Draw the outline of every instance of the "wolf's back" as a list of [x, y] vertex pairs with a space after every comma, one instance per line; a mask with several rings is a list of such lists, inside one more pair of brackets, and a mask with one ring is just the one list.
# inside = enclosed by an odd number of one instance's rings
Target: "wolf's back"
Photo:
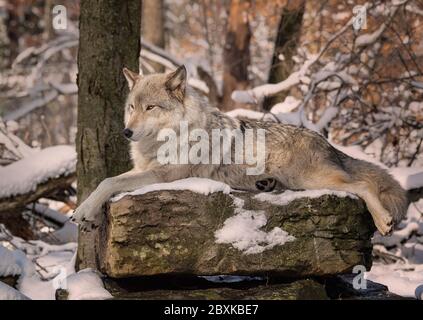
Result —
[[409, 202], [405, 191], [395, 179], [384, 169], [371, 163], [346, 156], [347, 157], [343, 157], [342, 161], [348, 173], [352, 176], [355, 181], [367, 181], [379, 197], [382, 204], [391, 214], [395, 223], [397, 223], [403, 219], [407, 212]]

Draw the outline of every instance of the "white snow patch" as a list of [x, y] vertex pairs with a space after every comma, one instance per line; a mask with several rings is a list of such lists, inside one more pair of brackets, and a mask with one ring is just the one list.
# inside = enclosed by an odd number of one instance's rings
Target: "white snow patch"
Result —
[[240, 117], [244, 117], [250, 119], [259, 120], [264, 119], [265, 115], [264, 113], [257, 111], [250, 110], [241, 108], [239, 108], [226, 112], [227, 115], [234, 118]]
[[[63, 245], [52, 245], [39, 240], [29, 242], [17, 237], [13, 237], [12, 239], [0, 242], [2, 245], [19, 248], [13, 251], [6, 251], [1, 245], [0, 263], [2, 266], [2, 270], [19, 275], [17, 286], [18, 291], [27, 298], [37, 300], [54, 300], [56, 289], [60, 288], [63, 280], [75, 273], [74, 265], [75, 265], [77, 243], [67, 243]], [[13, 296], [10, 290], [7, 291], [0, 289], [0, 296], [7, 294], [11, 298], [19, 299], [19, 296]], [[100, 299], [103, 299], [104, 294], [96, 296]]]
[[22, 270], [22, 274], [18, 281], [18, 290], [26, 296], [31, 299], [42, 300], [55, 300], [55, 291], [51, 281], [42, 281], [40, 277], [36, 271], [35, 265], [28, 259], [23, 251], [19, 250], [15, 250], [14, 253], [16, 261], [20, 266]]
[[0, 245], [0, 277], [15, 276], [20, 275], [22, 271], [21, 268], [16, 262], [13, 252]]
[[[19, 259], [24, 266], [24, 273], [18, 281], [18, 287], [19, 291], [34, 300], [54, 300], [56, 289], [62, 288], [68, 290], [69, 294], [68, 299], [71, 300], [94, 299], [99, 300], [104, 299], [108, 299], [112, 297], [103, 286], [101, 279], [97, 274], [88, 269], [82, 270], [76, 274], [74, 269], [76, 254], [76, 244], [69, 244], [64, 246], [50, 247], [50, 249], [58, 249], [47, 254], [37, 257], [37, 263], [47, 270], [47, 275], [43, 271], [43, 275], [50, 280], [43, 280], [39, 275], [40, 270], [36, 271], [34, 264], [26, 258], [23, 252], [19, 251], [20, 255]], [[60, 247], [64, 249], [59, 251]]]
[[265, 121], [270, 121], [272, 122], [279, 121], [284, 124], [289, 124], [297, 126], [301, 125], [301, 116], [299, 111], [293, 112], [280, 112], [283, 110], [287, 111], [290, 107], [294, 107], [294, 105], [289, 106], [289, 108], [287, 104], [285, 110], [285, 105], [276, 105], [273, 107], [277, 109], [271, 109], [271, 113], [267, 113], [239, 108], [228, 112], [226, 114], [231, 117], [235, 118], [239, 118], [244, 117], [249, 119]]
[[234, 210], [237, 214], [227, 219], [224, 223], [223, 227], [215, 232], [216, 243], [230, 244], [237, 249], [241, 251], [245, 254], [254, 254], [261, 253], [278, 245], [282, 245], [290, 241], [294, 241], [295, 237], [290, 235], [285, 231], [278, 227], [273, 228], [270, 232], [259, 230], [267, 224], [267, 219], [263, 211], [246, 210], [242, 208], [244, 203], [245, 202], [241, 199], [234, 197], [234, 204], [238, 207]]
[[377, 30], [372, 33], [363, 34], [359, 36], [356, 38], [355, 45], [359, 47], [369, 45], [375, 42], [381, 35], [385, 30], [386, 29], [386, 25], [384, 24], [382, 24]]
[[[55, 300], [55, 294], [56, 290], [63, 287], [63, 281], [67, 276], [75, 273], [76, 246], [75, 247], [74, 251], [63, 250], [51, 252], [43, 256], [37, 256], [37, 261], [47, 272], [40, 270], [36, 271], [34, 264], [31, 261], [27, 260], [28, 267], [26, 273], [19, 280], [18, 290], [33, 300]], [[41, 274], [49, 280], [42, 279], [39, 274]]]
[[36, 189], [37, 185], [53, 178], [72, 173], [75, 171], [76, 159], [76, 154], [74, 147], [62, 145], [47, 148], [33, 154], [29, 157], [17, 161], [7, 166], [0, 167], [0, 198], [5, 198], [30, 192]]
[[290, 112], [298, 107], [301, 103], [302, 102], [298, 99], [292, 96], [287, 96], [283, 102], [275, 104], [270, 111], [275, 114], [282, 113], [286, 113]]
[[9, 300], [29, 300], [29, 298], [25, 296], [15, 289], [11, 287], [0, 281], [0, 301]]
[[388, 264], [374, 263], [370, 271], [366, 273], [366, 277], [370, 280], [386, 285], [390, 291], [399, 295], [407, 297], [414, 297], [419, 299], [423, 299], [423, 246], [421, 242], [423, 231], [423, 199], [411, 204], [408, 209], [406, 219], [401, 222], [399, 226], [399, 230], [395, 230], [391, 236], [383, 236], [376, 234], [372, 240], [375, 249], [399, 258], [397, 262], [392, 264]]
[[69, 293], [68, 300], [98, 300], [109, 299], [113, 296], [104, 288], [103, 283], [99, 275], [90, 269], [85, 269], [78, 272], [67, 277], [67, 289]]
[[159, 183], [146, 186], [131, 192], [122, 193], [112, 198], [112, 201], [115, 202], [121, 199], [125, 196], [130, 195], [141, 195], [150, 192], [162, 190], [188, 190], [197, 193], [208, 195], [212, 193], [221, 192], [229, 194], [231, 190], [230, 186], [224, 183], [209, 179], [201, 178], [194, 178], [190, 178], [178, 180], [168, 183]]
[[356, 196], [350, 193], [342, 191], [337, 191], [325, 189], [315, 190], [295, 191], [287, 190], [280, 194], [274, 193], [260, 193], [254, 196], [254, 198], [260, 201], [263, 201], [271, 203], [275, 205], [285, 205], [297, 199], [304, 198], [318, 198], [324, 195], [334, 195], [340, 197], [346, 197], [357, 198]]
[[265, 84], [254, 88], [249, 90], [236, 90], [232, 92], [231, 98], [235, 101], [241, 103], [247, 103], [254, 104], [261, 101], [265, 97], [287, 90], [301, 82], [301, 79], [306, 73], [310, 67], [312, 65], [316, 62], [319, 56], [317, 55], [312, 55], [304, 62], [299, 70], [291, 74], [284, 80], [278, 83], [274, 84]]
[[387, 286], [389, 291], [400, 296], [416, 298], [422, 300], [423, 300], [423, 265], [412, 265], [408, 266], [400, 263], [386, 265], [377, 263], [379, 264], [373, 264], [371, 271], [365, 273], [365, 278], [370, 280]]
[[71, 242], [76, 243], [78, 238], [78, 225], [70, 221], [68, 216], [50, 208], [55, 204], [53, 200], [45, 200], [49, 205], [49, 206], [39, 203], [35, 203], [35, 210], [44, 217], [54, 221], [63, 226], [59, 229], [55, 230], [50, 236], [55, 240], [55, 243], [62, 244]]
[[257, 99], [254, 97], [252, 92], [250, 91], [243, 91], [237, 90], [231, 93], [231, 99], [237, 102], [247, 104], [252, 104], [257, 103]]

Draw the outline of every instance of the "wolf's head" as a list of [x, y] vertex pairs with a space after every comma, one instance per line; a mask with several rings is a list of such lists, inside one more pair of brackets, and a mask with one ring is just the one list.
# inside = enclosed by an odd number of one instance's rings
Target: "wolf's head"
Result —
[[155, 136], [162, 128], [176, 128], [183, 119], [185, 113], [184, 102], [186, 91], [186, 87], [187, 75], [185, 67], [181, 66], [174, 72], [167, 74], [154, 74], [143, 76], [124, 68], [123, 72], [128, 83], [130, 91], [128, 95], [125, 107], [125, 125], [124, 136], [133, 141], [138, 141], [143, 138]]

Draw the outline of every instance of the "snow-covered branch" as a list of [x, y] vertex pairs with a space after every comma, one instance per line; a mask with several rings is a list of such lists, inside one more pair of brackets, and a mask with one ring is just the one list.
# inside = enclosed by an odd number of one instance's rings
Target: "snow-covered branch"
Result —
[[[29, 47], [20, 53], [15, 59], [12, 65], [12, 69], [0, 77], [0, 87], [2, 90], [1, 96], [5, 98], [8, 104], [13, 106], [12, 110], [4, 114], [4, 120], [16, 120], [38, 108], [42, 107], [55, 100], [62, 95], [73, 95], [77, 93], [77, 87], [75, 83], [71, 82], [69, 83], [65, 82], [61, 83], [63, 78], [75, 78], [76, 70], [76, 62], [71, 56], [67, 57], [66, 50], [74, 48], [78, 46], [78, 34], [65, 34], [39, 47]], [[59, 54], [63, 57], [59, 62], [50, 62], [51, 58]], [[57, 73], [57, 69], [62, 65], [62, 70], [67, 70], [67, 72]]]

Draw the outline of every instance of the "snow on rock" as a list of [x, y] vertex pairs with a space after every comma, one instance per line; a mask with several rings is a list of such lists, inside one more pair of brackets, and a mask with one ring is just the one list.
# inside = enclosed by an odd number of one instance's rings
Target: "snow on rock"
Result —
[[7, 300], [28, 300], [30, 299], [15, 289], [9, 286], [2, 282], [0, 282], [0, 301]]
[[67, 289], [69, 293], [68, 300], [98, 300], [109, 299], [113, 296], [104, 288], [103, 283], [99, 275], [91, 269], [85, 269], [78, 272], [67, 277]]
[[290, 241], [294, 241], [295, 237], [291, 236], [285, 231], [278, 227], [273, 228], [271, 231], [267, 232], [259, 229], [267, 225], [267, 219], [263, 211], [243, 210], [244, 200], [234, 197], [235, 211], [236, 215], [229, 218], [225, 221], [223, 227], [215, 232], [216, 243], [221, 243], [230, 244], [237, 249], [242, 251], [246, 254], [254, 254], [261, 253], [278, 245], [282, 245]]
[[5, 198], [30, 192], [36, 189], [37, 185], [50, 179], [75, 172], [76, 158], [76, 154], [74, 147], [62, 145], [47, 148], [35, 153], [31, 156], [15, 162], [7, 166], [0, 167], [0, 198]]
[[130, 195], [141, 195], [150, 192], [162, 190], [188, 190], [193, 192], [202, 194], [206, 195], [217, 192], [222, 192], [228, 194], [231, 190], [230, 186], [221, 182], [215, 181], [210, 179], [198, 178], [188, 178], [174, 181], [169, 183], [159, 183], [146, 186], [131, 192], [126, 193], [122, 193], [112, 198], [112, 201], [115, 202], [121, 199], [125, 196]]
[[20, 275], [22, 271], [21, 267], [17, 264], [15, 257], [12, 251], [11, 251], [0, 245], [0, 277], [15, 276]]
[[325, 189], [320, 190], [316, 190], [296, 191], [287, 190], [280, 194], [274, 193], [260, 193], [254, 196], [254, 198], [260, 201], [265, 201], [271, 203], [275, 205], [286, 205], [294, 200], [302, 198], [318, 198], [324, 195], [334, 195], [340, 197], [345, 197], [358, 198], [354, 195], [343, 191], [337, 191]]
[[256, 254], [272, 248], [277, 245], [282, 245], [287, 242], [295, 240], [295, 238], [276, 226], [272, 231], [268, 232], [260, 230], [267, 222], [264, 212], [244, 211], [226, 220], [222, 229], [215, 232], [216, 242], [231, 244], [237, 249], [242, 251], [246, 254]]

